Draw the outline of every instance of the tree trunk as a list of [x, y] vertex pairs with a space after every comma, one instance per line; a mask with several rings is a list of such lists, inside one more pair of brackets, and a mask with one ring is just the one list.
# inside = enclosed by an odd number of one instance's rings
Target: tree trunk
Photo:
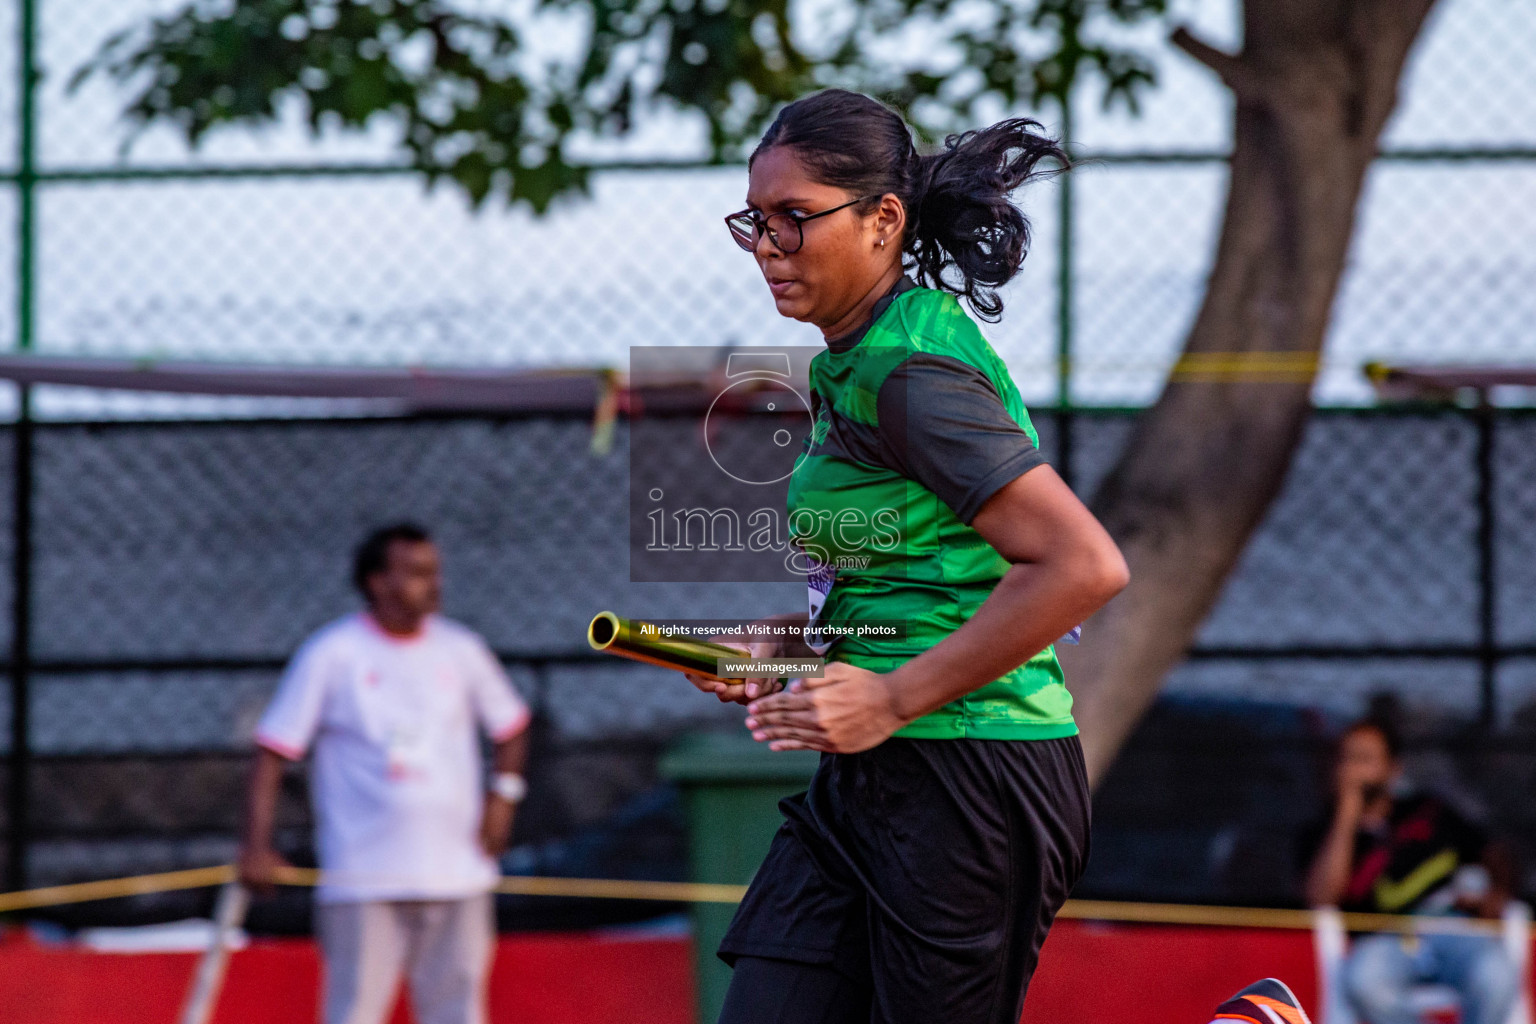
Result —
[[1246, 0], [1242, 53], [1224, 54], [1180, 30], [1173, 41], [1216, 72], [1236, 96], [1235, 131], [1224, 222], [1208, 287], [1181, 358], [1157, 403], [1143, 415], [1128, 445], [1091, 504], [1125, 552], [1132, 571], [1131, 586], [1088, 624], [1082, 646], [1063, 653], [1093, 780], [1100, 780], [1171, 669], [1181, 661], [1251, 535], [1280, 489], [1309, 415], [1311, 385], [1353, 232], [1357, 201], [1396, 96], [1401, 70], [1435, 0]]

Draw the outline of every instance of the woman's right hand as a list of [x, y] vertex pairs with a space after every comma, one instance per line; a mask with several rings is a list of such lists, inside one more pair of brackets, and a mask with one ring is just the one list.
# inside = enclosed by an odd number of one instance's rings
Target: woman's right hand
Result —
[[[707, 678], [686, 672], [684, 677], [702, 692], [712, 693], [722, 702], [738, 703], [744, 705], [758, 698], [777, 692], [783, 688], [785, 680], [772, 677], [750, 677], [743, 680], [729, 682]], [[724, 645], [740, 651], [751, 660], [781, 657], [781, 643], [776, 640], [753, 641], [747, 642], [742, 641], [739, 634], [726, 634], [709, 638], [707, 642]]]

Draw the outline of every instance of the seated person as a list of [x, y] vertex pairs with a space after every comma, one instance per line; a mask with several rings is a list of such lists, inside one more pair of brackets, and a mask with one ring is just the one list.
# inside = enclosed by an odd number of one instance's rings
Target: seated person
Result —
[[[1309, 865], [1304, 892], [1311, 907], [1336, 906], [1345, 911], [1396, 914], [1457, 914], [1499, 919], [1510, 894], [1512, 872], [1508, 852], [1434, 796], [1414, 792], [1402, 783], [1398, 738], [1388, 724], [1365, 718], [1349, 727], [1340, 740], [1336, 759], [1334, 803], [1329, 818], [1309, 828], [1304, 844]], [[1458, 992], [1462, 1024], [1504, 1024], [1517, 992], [1516, 970], [1498, 935], [1424, 933], [1415, 935], [1379, 934], [1356, 938], [1341, 975], [1345, 993], [1359, 1018], [1369, 1024], [1421, 1024], [1408, 999], [1412, 988], [1421, 983], [1443, 983]]]

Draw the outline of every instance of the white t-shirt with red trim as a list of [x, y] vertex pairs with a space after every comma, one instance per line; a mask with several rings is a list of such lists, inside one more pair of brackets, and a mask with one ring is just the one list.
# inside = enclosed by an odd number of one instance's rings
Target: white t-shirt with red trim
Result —
[[490, 891], [498, 876], [497, 866], [478, 840], [485, 792], [479, 730], [499, 742], [526, 728], [531, 714], [487, 644], [470, 629], [443, 617], [429, 617], [417, 634], [404, 638], [387, 633], [365, 612], [339, 619], [315, 633], [294, 656], [257, 728], [256, 742], [294, 761], [313, 749], [310, 784], [322, 881], [316, 897], [320, 902], [462, 898]]

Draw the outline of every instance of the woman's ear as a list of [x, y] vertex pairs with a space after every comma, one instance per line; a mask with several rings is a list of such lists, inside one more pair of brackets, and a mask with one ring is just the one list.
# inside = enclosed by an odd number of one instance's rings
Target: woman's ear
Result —
[[886, 249], [894, 248], [899, 251], [904, 234], [906, 223], [906, 213], [904, 205], [896, 195], [888, 193], [881, 197], [880, 203], [875, 212], [875, 222], [876, 238], [884, 241]]

